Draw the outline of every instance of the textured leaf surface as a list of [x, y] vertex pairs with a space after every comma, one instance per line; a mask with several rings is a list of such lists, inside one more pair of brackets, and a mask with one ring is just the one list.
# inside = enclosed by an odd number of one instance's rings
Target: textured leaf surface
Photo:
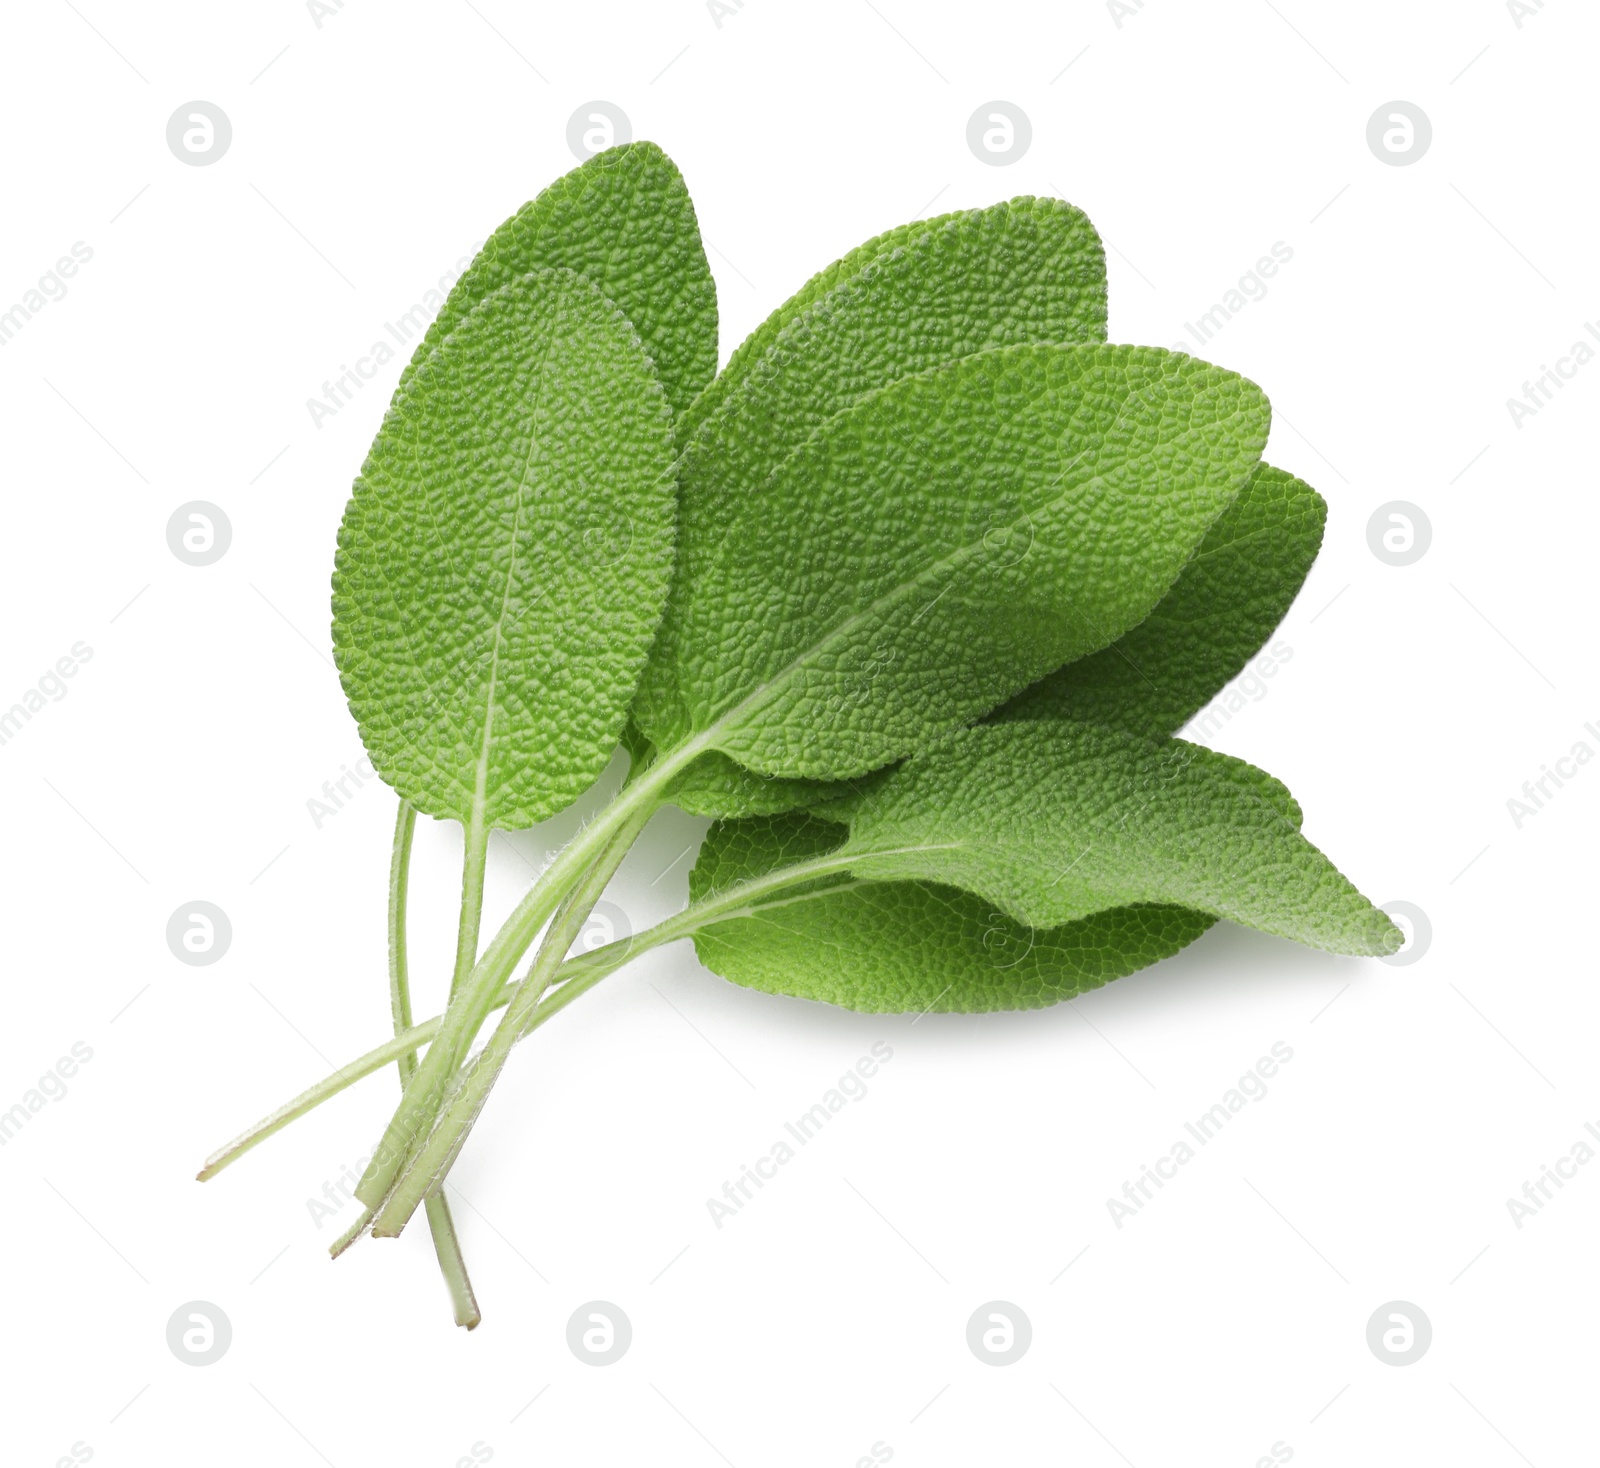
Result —
[[853, 790], [850, 783], [767, 776], [750, 771], [720, 752], [713, 752], [696, 760], [674, 780], [665, 798], [689, 814], [722, 818], [732, 815], [771, 815], [845, 797]]
[[[817, 1000], [867, 1012], [982, 1012], [1047, 1006], [1169, 957], [1211, 927], [1214, 917], [1177, 907], [1145, 905], [1113, 909], [1054, 929], [1036, 930], [1017, 923], [977, 896], [933, 883], [873, 881], [765, 905], [753, 916], [730, 919], [702, 930], [694, 937], [698, 955], [706, 967], [747, 988]], [[720, 823], [708, 833], [689, 883], [694, 898], [835, 849], [846, 835], [841, 827], [798, 814]]]
[[[1320, 547], [1327, 509], [1317, 491], [1284, 471], [1262, 464], [1212, 527], [1174, 585], [1147, 618], [1112, 645], [1046, 676], [989, 715], [990, 722], [1048, 718], [1075, 719], [1150, 735], [1174, 734], [1242, 670], [1287, 613]], [[724, 817], [818, 808], [833, 815], [851, 790], [840, 783], [766, 777], [749, 772], [725, 755], [698, 760], [674, 788], [671, 799], [693, 814]]]
[[634, 778], [654, 759], [654, 747], [630, 717], [625, 723], [619, 741], [629, 760], [628, 780]]
[[541, 267], [566, 267], [591, 279], [629, 318], [657, 369], [673, 410], [685, 408], [716, 375], [718, 322], [716, 294], [689, 194], [677, 167], [655, 143], [639, 142], [603, 151], [558, 180], [499, 227], [452, 290], [401, 379], [401, 385], [480, 300], [519, 277]]
[[[1073, 719], [1148, 735], [1167, 735], [1179, 730], [1242, 670], [1268, 639], [1293, 602], [1320, 548], [1327, 506], [1314, 489], [1284, 471], [1262, 463], [1235, 500], [1212, 525], [1198, 551], [1151, 614], [1112, 645], [1049, 674], [988, 715], [989, 722], [1041, 719]], [[691, 813], [716, 817], [775, 814], [796, 809], [817, 809], [835, 819], [852, 792], [848, 784], [757, 776], [721, 754], [697, 761], [674, 788], [672, 799]]]
[[1284, 471], [1261, 464], [1238, 497], [1213, 524], [1195, 556], [1150, 615], [1111, 646], [1060, 669], [1017, 696], [993, 715], [994, 720], [1066, 717], [1151, 735], [1175, 733], [1228, 684], [1265, 643], [1291, 606], [1320, 548], [1327, 506], [1313, 488]]
[[[669, 610], [634, 712], [664, 753], [692, 739], [761, 774], [841, 780], [874, 770], [956, 725], [978, 717], [1054, 668], [1106, 645], [1148, 614], [1256, 465], [1270, 417], [1260, 389], [1234, 373], [1159, 348], [1023, 346], [986, 352], [889, 386], [833, 420], [786, 461], [764, 490], [727, 501], [715, 546], [691, 579], [675, 578], [676, 619]], [[663, 677], [672, 680], [675, 697], [651, 698]]]
[[[803, 808], [807, 814], [831, 822], [849, 825], [855, 820], [857, 814], [894, 775], [900, 767], [896, 764], [850, 782], [792, 782], [808, 784], [808, 798]], [[1286, 786], [1269, 772], [1235, 759], [1235, 772], [1239, 779], [1252, 786], [1258, 796], [1297, 831], [1303, 823], [1303, 812], [1298, 802]], [[803, 807], [789, 807], [797, 811]]]
[[890, 775], [856, 811], [845, 853], [859, 853], [849, 868], [854, 876], [939, 881], [979, 894], [1029, 926], [1054, 926], [1112, 906], [1144, 902], [1175, 903], [1332, 952], [1383, 955], [1398, 948], [1402, 935], [1295, 828], [1243, 762], [1179, 740], [1149, 740], [1094, 726], [1042, 721], [990, 725], [960, 731]]
[[489, 826], [525, 827], [560, 810], [595, 781], [612, 755], [663, 605], [671, 565], [673, 447], [670, 414], [659, 381], [631, 325], [593, 283], [565, 269], [529, 274], [485, 298], [418, 371], [385, 418], [344, 515], [334, 576], [334, 646], [341, 679], [370, 755], [382, 776], [423, 812], [469, 821], [476, 806]]
[[738, 378], [717, 413], [698, 431], [685, 468], [686, 497], [753, 490], [811, 430], [876, 388], [988, 348], [1029, 343], [1092, 343], [1105, 341], [1106, 302], [1103, 248], [1085, 214], [1061, 200], [1027, 198], [951, 216], [936, 229], [914, 233], [864, 261], [832, 289], [821, 290], [776, 333], [766, 351]]
[[[820, 294], [781, 328], [689, 441], [680, 470], [678, 561], [667, 616], [668, 642], [690, 594], [718, 554], [725, 525], [761, 490], [782, 460], [818, 426], [878, 388], [979, 351], [1012, 344], [1103, 342], [1106, 317], [1104, 257], [1098, 237], [1082, 212], [1059, 200], [1023, 199], [961, 214], [876, 256], [834, 288]], [[690, 715], [671, 660], [653, 660], [642, 695], [648, 731], [686, 728]]]
[[785, 327], [793, 321], [815, 301], [854, 278], [875, 259], [960, 217], [954, 213], [898, 226], [863, 243], [810, 278], [795, 294], [774, 311], [736, 348], [725, 367], [677, 420], [680, 443], [686, 440], [704, 420], [719, 408], [736, 386], [743, 383]]

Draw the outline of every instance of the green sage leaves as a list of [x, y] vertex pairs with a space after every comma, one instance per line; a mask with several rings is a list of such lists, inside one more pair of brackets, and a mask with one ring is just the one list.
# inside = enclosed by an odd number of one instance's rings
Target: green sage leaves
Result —
[[[1018, 922], [985, 898], [935, 882], [846, 880], [802, 888], [755, 905], [749, 913], [717, 922], [695, 933], [695, 947], [703, 964], [742, 986], [873, 1012], [979, 1012], [1045, 1007], [1171, 956], [1206, 931], [1216, 918], [1181, 906], [1147, 904], [1113, 907], [1053, 928], [1034, 929]], [[722, 822], [708, 834], [691, 879], [691, 896], [699, 900], [727, 887], [839, 849], [848, 834], [839, 826], [799, 813], [772, 818]]]
[[756, 773], [836, 780], [866, 773], [989, 711], [1049, 671], [1109, 644], [1148, 615], [1255, 468], [1268, 430], [1268, 407], [1259, 389], [1236, 374], [1157, 348], [1096, 346], [999, 347], [894, 383], [826, 422], [763, 484], [722, 500], [713, 542], [680, 546], [680, 573], [635, 713], [643, 729], [663, 752], [687, 745], [720, 750]]
[[334, 586], [334, 644], [341, 679], [375, 766], [419, 810], [489, 827], [527, 826], [560, 811], [595, 781], [615, 749], [665, 598], [673, 553], [672, 419], [659, 380], [630, 323], [593, 283], [567, 269], [528, 273], [486, 296], [438, 346], [398, 395], [370, 452], [341, 525]]
[[843, 849], [855, 877], [940, 881], [982, 895], [1024, 924], [1050, 927], [1131, 902], [1175, 903], [1336, 953], [1384, 955], [1399, 947], [1400, 932], [1300, 834], [1288, 793], [1242, 761], [1178, 740], [1151, 740], [1100, 727], [1057, 721], [1014, 721], [961, 731], [908, 763], [862, 801]]
[[1066, 716], [1147, 734], [1173, 734], [1231, 681], [1263, 646], [1290, 607], [1320, 547], [1327, 508], [1315, 490], [1293, 476], [1263, 463], [1216, 521], [1170, 591], [1144, 621], [1102, 651], [1061, 668], [998, 710], [995, 719]]
[[710, 383], [717, 369], [717, 299], [688, 191], [676, 166], [654, 143], [640, 142], [605, 150], [559, 180], [495, 230], [452, 291], [403, 376], [402, 384], [481, 299], [536, 268], [568, 268], [591, 279], [632, 323], [657, 370], [671, 406], [678, 413]]
[[[1233, 371], [1161, 348], [1108, 344], [1104, 251], [1088, 219], [1063, 201], [1026, 198], [889, 229], [816, 274], [716, 370], [717, 300], [684, 179], [659, 147], [639, 142], [598, 154], [496, 229], [417, 350], [361, 470], [340, 529], [334, 579], [334, 649], [342, 683], [374, 765], [415, 809], [467, 827], [455, 965], [446, 1013], [409, 1034], [427, 1047], [355, 1193], [368, 1210], [339, 1244], [396, 1233], [439, 1190], [516, 1046], [604, 976], [654, 946], [690, 937], [703, 963], [742, 986], [866, 1010], [975, 1012], [1048, 1005], [1174, 955], [1222, 918], [1341, 955], [1388, 955], [1402, 936], [1303, 834], [1300, 805], [1272, 775], [1175, 736], [1272, 636], [1318, 553], [1327, 507], [1302, 480], [1262, 462], [1272, 416], [1262, 389]], [[689, 907], [626, 941], [570, 958], [586, 918], [655, 812], [668, 803], [717, 818], [692, 869]], [[490, 830], [544, 821], [594, 786], [621, 742], [631, 769], [485, 944], [478, 940]], [[302, 1098], [244, 1135], [229, 1157], [315, 1103]], [[404, 874], [391, 883], [391, 932], [403, 935]]]

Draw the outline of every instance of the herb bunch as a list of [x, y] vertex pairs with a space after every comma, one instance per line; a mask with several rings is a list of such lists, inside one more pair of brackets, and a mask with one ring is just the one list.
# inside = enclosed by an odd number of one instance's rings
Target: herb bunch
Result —
[[[390, 1040], [282, 1107], [207, 1160], [202, 1180], [353, 1081], [395, 1063], [404, 1091], [356, 1192], [364, 1210], [334, 1254], [364, 1235], [396, 1236], [422, 1205], [461, 1325], [479, 1319], [442, 1186], [515, 1045], [606, 976], [657, 945], [690, 937], [703, 964], [737, 984], [868, 1011], [982, 1011], [1050, 1005], [1172, 955], [1222, 918], [1338, 954], [1389, 954], [1402, 936], [1300, 832], [1301, 810], [1284, 785], [1251, 765], [1173, 736], [1264, 644], [1296, 595], [1320, 546], [1326, 506], [1306, 483], [1261, 461], [1271, 414], [1261, 389], [1236, 373], [1163, 348], [1108, 345], [1104, 250], [1087, 217], [1061, 200], [1024, 198], [891, 229], [827, 267], [755, 330], [718, 375], [716, 293], [683, 178], [659, 147], [641, 142], [603, 152], [553, 185], [494, 232], [418, 347], [357, 479], [338, 537], [332, 634], [341, 681], [373, 764], [401, 798], [390, 871]], [[635, 937], [571, 957], [585, 919], [654, 813], [666, 804], [712, 818], [681, 913]], [[445, 1013], [413, 1024], [404, 941], [410, 847], [417, 812], [462, 823], [465, 853], [456, 959]], [[595, 785], [621, 743], [630, 763], [623, 787], [558, 855], [487, 944], [479, 933], [488, 833], [546, 821]]]

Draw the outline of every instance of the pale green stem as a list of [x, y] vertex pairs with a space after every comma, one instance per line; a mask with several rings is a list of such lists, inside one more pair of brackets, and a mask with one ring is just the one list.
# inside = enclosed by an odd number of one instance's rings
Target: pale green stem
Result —
[[[566, 961], [557, 972], [558, 987], [539, 1003], [527, 1028], [529, 1032], [610, 974], [652, 949], [687, 936], [713, 923], [772, 909], [840, 890], [837, 885], [780, 901], [766, 901], [789, 886], [840, 870], [833, 857], [750, 880], [702, 901], [646, 931]], [[197, 1179], [207, 1181], [272, 1135], [367, 1076], [429, 1043], [439, 1030], [443, 1016], [434, 1016], [352, 1061], [284, 1104], [208, 1157]], [[501, 988], [490, 1009], [506, 1007], [522, 985], [514, 983]]]
[[426, 1213], [439, 1267], [449, 1292], [455, 1324], [471, 1331], [481, 1322], [481, 1314], [456, 1234], [447, 1199], [442, 1190], [426, 1199]]
[[[388, 959], [391, 1012], [394, 1032], [397, 1038], [413, 1027], [409, 985], [407, 930], [407, 913], [410, 859], [416, 819], [415, 807], [402, 797], [397, 813], [391, 857], [388, 916]], [[402, 1087], [408, 1082], [416, 1067], [415, 1051], [400, 1055], [397, 1061]]]
[[[637, 832], [624, 828], [610, 851], [576, 886], [566, 905], [553, 921], [528, 976], [484, 1050], [465, 1067], [440, 1110], [440, 1120], [381, 1208], [375, 1209], [372, 1227], [376, 1237], [398, 1235], [421, 1199], [438, 1194], [513, 1047], [526, 1035], [545, 987]], [[730, 916], [738, 909], [749, 910], [758, 897], [847, 868], [850, 858], [835, 854], [737, 887], [651, 929], [649, 947], [684, 935], [705, 923]]]
[[[394, 1062], [432, 1040], [439, 1027], [442, 1016], [436, 1016], [340, 1068], [275, 1110], [207, 1158], [196, 1179], [207, 1181], [262, 1141], [355, 1083]], [[499, 1004], [508, 1003], [508, 997], [501, 996]]]
[[644, 804], [620, 824], [595, 861], [579, 876], [554, 914], [527, 975], [485, 1048], [452, 1078], [452, 1086], [441, 1101], [437, 1123], [426, 1136], [422, 1136], [383, 1203], [373, 1206], [372, 1231], [375, 1237], [396, 1237], [424, 1197], [436, 1195], [478, 1116], [501, 1069], [598, 900], [651, 815], [654, 805]]
[[356, 1197], [370, 1208], [379, 1209], [431, 1129], [459, 1065], [491, 1009], [495, 996], [510, 978], [519, 960], [571, 889], [608, 848], [618, 832], [637, 820], [641, 828], [675, 775], [700, 752], [699, 742], [690, 742], [669, 758], [656, 761], [633, 783], [629, 784], [558, 856], [498, 932], [473, 969], [458, 982], [435, 1039], [412, 1078], [356, 1190]]
[[[381, 1171], [388, 1152], [393, 1149], [403, 1157], [412, 1144], [411, 1133], [430, 1116], [438, 1103], [427, 1099], [458, 1065], [483, 1019], [479, 1017], [471, 1024], [471, 1012], [458, 1006], [464, 991], [470, 988], [477, 968], [483, 889], [487, 858], [488, 828], [476, 811], [464, 828], [463, 880], [455, 959], [445, 1026], [423, 1062], [407, 1076], [399, 1106], [390, 1121], [355, 1196], [370, 1208], [371, 1200], [362, 1195], [368, 1178]], [[454, 1015], [462, 1022], [452, 1027], [450, 1016]]]
[[480, 817], [476, 816], [464, 830], [463, 877], [455, 962], [450, 991], [452, 998], [476, 965], [489, 832]]
[[[281, 1106], [207, 1158], [196, 1179], [208, 1181], [261, 1142], [362, 1079], [431, 1042], [438, 1030], [443, 1016], [435, 1016], [348, 1063]], [[611, 967], [602, 969], [599, 977], [628, 961], [638, 949], [629, 950], [629, 942], [625, 940], [570, 961], [563, 969], [589, 980], [588, 970], [595, 967], [594, 960], [603, 954], [611, 960]], [[492, 1008], [501, 1008], [510, 1002], [519, 985], [507, 985], [495, 999]], [[565, 984], [551, 996], [551, 1004], [565, 994]]]
[[[397, 1037], [413, 1028], [408, 965], [407, 918], [410, 861], [416, 818], [415, 807], [402, 797], [398, 810], [392, 848], [388, 914], [389, 983], [393, 1028]], [[427, 1216], [439, 1267], [449, 1291], [455, 1323], [471, 1331], [481, 1322], [481, 1314], [471, 1284], [447, 1199], [441, 1192], [428, 1199]], [[397, 1063], [402, 1093], [417, 1068], [415, 1049], [398, 1056]], [[477, 876], [478, 905], [481, 909], [482, 863], [480, 859]], [[476, 924], [474, 920], [472, 942], [476, 945]], [[366, 1222], [359, 1219], [355, 1232]]]
[[364, 1233], [370, 1221], [370, 1210], [363, 1209], [361, 1215], [329, 1248], [330, 1257], [336, 1259]]

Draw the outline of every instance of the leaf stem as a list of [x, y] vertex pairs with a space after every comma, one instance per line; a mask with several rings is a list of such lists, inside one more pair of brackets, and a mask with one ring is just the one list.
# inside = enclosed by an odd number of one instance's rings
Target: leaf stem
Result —
[[[776, 901], [787, 888], [840, 870], [835, 858], [827, 857], [747, 881], [695, 904], [645, 932], [606, 945], [562, 963], [546, 997], [539, 1002], [525, 1029], [530, 1032], [611, 973], [656, 947], [691, 935], [702, 927], [839, 891], [843, 882]], [[207, 1158], [197, 1180], [209, 1180], [272, 1135], [362, 1079], [434, 1040], [444, 1016], [434, 1016], [341, 1067], [281, 1106]], [[520, 982], [505, 985], [491, 1002], [490, 1011], [508, 1005], [521, 988]]]
[[457, 947], [450, 992], [452, 998], [476, 965], [487, 854], [488, 830], [476, 808], [471, 823], [465, 828], [461, 903], [458, 924]]
[[[294, 1121], [361, 1080], [432, 1041], [444, 1017], [434, 1016], [353, 1060], [285, 1103], [208, 1157], [196, 1179], [206, 1182], [258, 1145]], [[599, 978], [628, 960], [632, 954], [608, 951], [627, 947], [627, 940], [597, 950], [564, 966], [583, 978], [597, 956], [605, 954], [614, 960], [612, 967], [600, 970]], [[509, 984], [496, 998], [491, 1008], [505, 1007], [519, 986]], [[565, 984], [551, 1000], [565, 993]]]
[[482, 1317], [461, 1250], [447, 1199], [442, 1190], [427, 1199], [426, 1214], [439, 1267], [450, 1296], [455, 1324], [469, 1331], [476, 1328]]
[[654, 804], [646, 801], [620, 821], [594, 861], [569, 888], [544, 935], [528, 973], [485, 1048], [453, 1077], [450, 1090], [441, 1101], [437, 1122], [416, 1148], [380, 1206], [373, 1203], [372, 1233], [377, 1237], [397, 1236], [423, 1199], [441, 1195], [443, 1180], [461, 1150], [499, 1074], [592, 909], [654, 811]]
[[[391, 1013], [394, 1032], [397, 1038], [413, 1027], [409, 985], [407, 933], [407, 913], [410, 859], [416, 819], [415, 807], [402, 796], [398, 808], [392, 845], [388, 902], [388, 964]], [[415, 1051], [410, 1051], [397, 1058], [402, 1088], [416, 1068]]]
[[[398, 809], [392, 846], [388, 909], [388, 958], [391, 1013], [394, 1033], [399, 1037], [413, 1028], [408, 969], [407, 914], [410, 862], [416, 819], [415, 807], [402, 797]], [[447, 1200], [442, 1192], [428, 1200], [427, 1217], [439, 1267], [448, 1288], [456, 1324], [470, 1330], [482, 1321]], [[418, 1066], [414, 1048], [396, 1058], [402, 1093]], [[480, 858], [477, 876], [477, 907], [481, 910], [483, 864]], [[471, 942], [476, 945], [476, 920]]]
[[459, 979], [438, 1031], [379, 1142], [354, 1195], [370, 1208], [379, 1209], [431, 1128], [462, 1060], [519, 960], [569, 892], [603, 854], [619, 831], [635, 823], [641, 830], [675, 775], [701, 751], [698, 741], [692, 741], [665, 758], [657, 759], [636, 781], [626, 786], [558, 856], [525, 896], [470, 971]]

